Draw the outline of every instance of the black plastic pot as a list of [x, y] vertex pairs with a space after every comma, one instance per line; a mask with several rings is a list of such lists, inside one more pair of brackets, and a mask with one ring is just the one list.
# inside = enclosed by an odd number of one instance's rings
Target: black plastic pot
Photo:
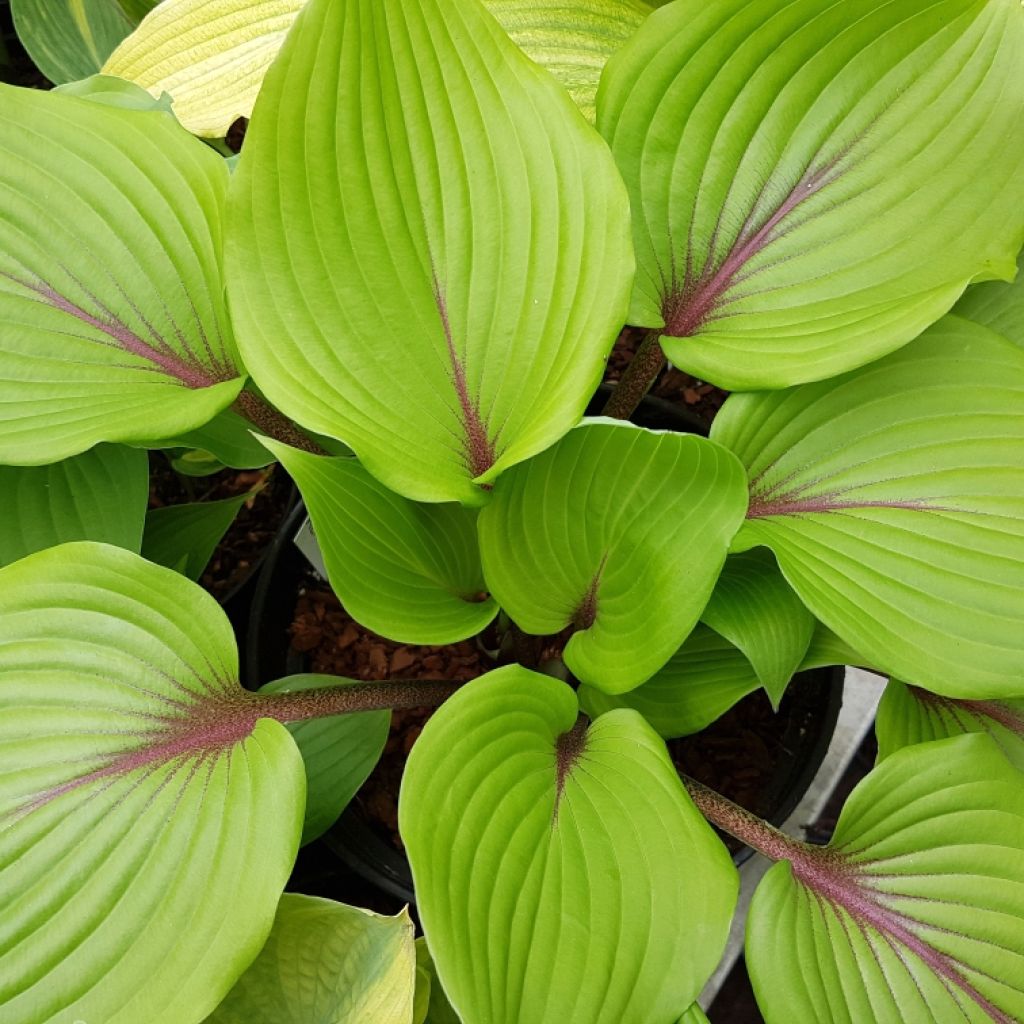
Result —
[[[288, 634], [300, 587], [309, 574], [309, 563], [292, 542], [306, 515], [301, 503], [290, 514], [268, 554], [256, 586], [245, 647], [245, 676], [252, 689], [281, 676], [306, 671], [305, 656], [290, 649]], [[765, 818], [779, 826], [789, 817], [815, 778], [833, 736], [842, 701], [843, 669], [836, 667], [801, 673], [793, 681], [778, 712], [789, 717], [781, 746], [791, 755], [779, 764], [768, 795]], [[407, 859], [370, 825], [353, 803], [320, 841], [352, 871], [380, 889], [407, 902], [414, 903], [413, 880]], [[707, 435], [707, 427], [694, 413], [663, 400], [650, 397], [644, 399], [634, 418], [644, 427]], [[612, 388], [602, 385], [587, 411], [588, 415], [598, 415]], [[741, 864], [753, 854], [745, 847], [733, 855], [734, 863]]]

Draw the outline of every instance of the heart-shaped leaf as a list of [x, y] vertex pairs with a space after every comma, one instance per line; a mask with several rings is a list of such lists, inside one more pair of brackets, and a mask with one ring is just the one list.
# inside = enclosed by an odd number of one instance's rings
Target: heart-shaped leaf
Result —
[[984, 325], [1024, 349], [1024, 252], [1018, 259], [1017, 276], [1012, 283], [997, 281], [987, 282], [969, 287], [953, 310], [954, 314]]
[[142, 550], [143, 556], [151, 561], [180, 571], [193, 580], [200, 579], [215, 550], [249, 496], [242, 495], [217, 501], [189, 503], [150, 510], [146, 516]]
[[1024, 213], [1017, 188], [1024, 165], [1024, 86], [1020, 74], [1024, 37], [1024, 9], [1007, 0], [797, 0], [709, 1], [700, 5], [677, 3], [658, 10], [608, 63], [599, 93], [598, 127], [608, 140], [631, 193], [638, 271], [629, 322], [662, 330], [664, 350], [674, 364], [729, 389], [775, 388], [825, 378], [867, 363], [907, 343], [947, 311], [971, 280], [1012, 276], [1014, 259], [1024, 240]]
[[771, 868], [755, 892], [747, 923], [746, 960], [758, 1002], [768, 1024], [955, 1021], [1009, 1024], [1024, 1018], [1024, 789], [1019, 771], [1011, 766], [989, 738], [973, 734], [899, 750], [883, 762], [854, 791], [844, 808], [829, 848], [794, 845], [785, 860]]
[[702, 621], [743, 651], [776, 709], [790, 680], [798, 669], [808, 649], [815, 627], [814, 618], [783, 578], [772, 553], [762, 547], [728, 557], [707, 606], [701, 614]]
[[495, 1024], [586, 1022], [590, 1024], [673, 1024], [694, 999], [722, 954], [737, 890], [737, 876], [726, 851], [687, 796], [662, 742], [634, 711], [616, 710], [586, 727], [572, 690], [558, 681], [512, 666], [494, 671], [459, 690], [427, 723], [409, 758], [400, 799], [400, 826], [413, 869], [420, 915], [443, 987], [462, 1020]]
[[207, 1020], [207, 1024], [257, 1024], [264, 1021], [276, 1024], [410, 1024], [416, 975], [414, 926], [406, 910], [391, 918], [324, 899], [285, 893], [265, 947], [215, 1012]]
[[48, 549], [0, 570], [0, 933], [0, 1006], [5, 1024], [82, 1020], [116, 1024], [194, 1024], [210, 1013], [263, 945], [294, 858], [302, 822], [303, 764], [288, 732], [274, 720], [260, 720], [259, 703], [237, 684], [237, 653], [230, 623], [212, 598], [185, 578], [116, 547], [81, 542]]
[[78, 456], [45, 467], [0, 467], [0, 567], [34, 552], [72, 540], [91, 540], [115, 545], [138, 552], [142, 541], [149, 487], [148, 460], [144, 452], [116, 445], [101, 445]]
[[578, 421], [602, 374], [604, 360], [624, 319], [633, 268], [626, 193], [606, 148], [557, 83], [524, 56], [478, 3], [458, 0], [312, 0], [301, 13], [260, 93], [232, 190], [229, 286], [245, 364], [273, 404], [307, 428], [350, 444], [369, 471], [394, 490], [415, 500], [483, 503], [487, 484], [503, 470], [545, 448]]
[[496, 484], [492, 500], [480, 513], [480, 537], [485, 579], [503, 609], [529, 634], [556, 634], [572, 624], [577, 627], [564, 652], [565, 663], [580, 680], [611, 693], [629, 691], [657, 672], [680, 646], [705, 607], [746, 504], [742, 469], [726, 450], [698, 436], [648, 431], [615, 420], [583, 423], [539, 456], [505, 474]]
[[751, 505], [733, 549], [765, 545], [775, 552], [784, 575], [813, 614], [876, 667], [946, 695], [973, 698], [1017, 696], [1024, 671], [1024, 443], [1024, 362], [1014, 345], [985, 328], [951, 315], [900, 351], [872, 365], [832, 380], [774, 393], [734, 395], [726, 403], [712, 428], [712, 437], [733, 450], [748, 469]]
[[223, 137], [236, 119], [249, 116], [267, 70], [305, 0], [163, 0], [114, 51], [104, 65], [102, 72], [133, 81], [156, 95], [166, 92], [172, 96], [174, 113], [186, 128], [200, 136]]
[[37, 465], [76, 454], [101, 441], [132, 441], [160, 435], [173, 436], [202, 425], [233, 401], [242, 386], [223, 294], [220, 232], [229, 175], [219, 155], [187, 134], [166, 112], [123, 109], [71, 96], [0, 86], [0, 189], [4, 194], [4, 216], [0, 222], [0, 379], [0, 462]]
[[448, 644], [473, 636], [491, 622], [499, 606], [486, 593], [476, 532], [476, 512], [453, 503], [421, 505], [397, 495], [374, 478], [354, 458], [323, 458], [265, 439], [265, 443], [299, 485], [317, 535], [330, 584], [347, 610], [359, 623], [384, 636], [403, 643]]
[[[389, 711], [370, 711], [295, 722], [286, 725], [301, 753], [306, 771], [306, 804], [301, 844], [305, 845], [318, 837], [331, 827], [368, 777], [379, 759], [387, 740], [391, 716]], [[261, 687], [260, 693], [278, 693], [332, 686], [354, 685], [354, 681], [326, 675], [305, 674], [286, 677]]]
[[906, 746], [966, 733], [987, 733], [1000, 747], [1011, 762], [1024, 772], [1024, 699], [1011, 699], [999, 701], [961, 700], [946, 698], [892, 678], [888, 684], [879, 705], [875, 725], [879, 748], [878, 757], [882, 761], [896, 751]]
[[715, 721], [741, 699], [759, 688], [760, 683], [746, 655], [730, 642], [705, 625], [699, 624], [687, 638], [683, 645], [653, 677], [635, 689], [623, 694], [611, 695], [591, 686], [582, 685], [578, 691], [581, 708], [589, 715], [595, 717], [620, 707], [635, 709], [663, 737], [668, 739], [697, 733]]

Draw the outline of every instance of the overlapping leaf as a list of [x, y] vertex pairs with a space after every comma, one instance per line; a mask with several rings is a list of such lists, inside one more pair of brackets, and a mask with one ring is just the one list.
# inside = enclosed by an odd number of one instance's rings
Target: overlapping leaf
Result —
[[237, 654], [230, 624], [213, 599], [183, 577], [110, 545], [75, 543], [45, 550], [0, 570], [0, 927], [0, 1017], [8, 1024], [80, 1020], [119, 1024], [194, 1024], [210, 1013], [259, 950], [271, 926], [280, 893], [291, 869], [301, 826], [304, 769], [287, 730], [260, 715], [237, 684]]
[[215, 550], [249, 496], [243, 494], [218, 501], [188, 503], [150, 510], [146, 516], [142, 553], [150, 561], [179, 571], [194, 581], [200, 579]]
[[410, 1024], [416, 973], [414, 926], [406, 910], [391, 918], [324, 899], [286, 893], [282, 898], [266, 945], [217, 1010], [207, 1020], [207, 1024], [253, 1024], [264, 1021], [288, 1024]]
[[4, 210], [0, 235], [0, 461], [21, 464], [47, 463], [81, 452], [102, 440], [132, 441], [160, 435], [172, 436], [202, 425], [232, 401], [242, 386], [222, 292], [221, 231], [228, 176], [221, 157], [186, 133], [166, 112], [121, 109], [75, 97], [0, 86], [0, 189]]
[[480, 5], [452, 0], [312, 0], [301, 13], [261, 91], [232, 189], [229, 287], [246, 365], [272, 402], [304, 427], [349, 443], [369, 471], [397, 492], [416, 500], [482, 503], [487, 494], [478, 486], [546, 447], [578, 421], [602, 373], [603, 363], [625, 315], [632, 270], [626, 193], [607, 150], [556, 82], [524, 56]]
[[370, 475], [354, 458], [321, 458], [272, 441], [265, 442], [299, 485], [318, 539], [331, 587], [356, 621], [384, 636], [405, 643], [445, 644], [468, 638], [482, 630], [496, 615], [499, 607], [486, 593], [476, 532], [476, 512], [453, 503], [421, 505], [398, 496]]
[[1024, 445], [1024, 362], [1015, 346], [983, 327], [950, 315], [899, 352], [868, 367], [829, 381], [781, 392], [732, 396], [716, 420], [711, 436], [734, 451], [747, 468], [752, 490], [748, 518], [734, 545], [736, 550], [763, 544], [774, 550], [784, 575], [813, 614], [877, 669], [949, 696], [971, 698], [1017, 697], [1024, 672]]
[[1024, 1018], [1024, 792], [1019, 771], [1011, 766], [989, 738], [973, 734], [896, 751], [871, 773], [848, 799], [829, 849], [799, 847], [769, 871], [754, 895], [747, 926], [746, 959], [757, 998], [768, 1024], [954, 1021], [1007, 1024]]
[[400, 798], [400, 826], [412, 864], [420, 913], [438, 973], [454, 1008], [463, 1020], [505, 1024], [586, 1021], [590, 1024], [674, 1024], [695, 998], [723, 951], [738, 881], [725, 850], [687, 796], [659, 738], [633, 711], [615, 711], [586, 727], [570, 687], [516, 666], [494, 671], [458, 691], [429, 721], [410, 756]]
[[174, 99], [174, 113], [185, 127], [200, 136], [223, 137], [236, 118], [249, 116], [266, 71], [305, 0], [163, 0], [113, 52], [104, 64], [103, 72], [136, 82], [156, 95], [166, 92]]
[[974, 285], [968, 289], [953, 310], [954, 314], [989, 327], [1024, 350], [1024, 259], [1023, 253], [1018, 259], [1017, 276], [1013, 282], [992, 281]]
[[979, 278], [1010, 277], [1024, 236], [1024, 218], [1017, 187], [1024, 162], [1024, 9], [1006, 0], [792, 0], [711, 1], [702, 5], [675, 3], [655, 12], [607, 66], [598, 100], [598, 127], [609, 141], [632, 196], [638, 271], [629, 322], [663, 329], [663, 345], [673, 363], [729, 389], [773, 388], [816, 380], [868, 363], [908, 342], [951, 307], [966, 285]]
[[48, 466], [34, 467], [0, 467], [0, 566], [16, 561], [24, 556], [67, 541], [90, 540], [112, 544], [137, 552], [141, 546], [149, 488], [149, 471], [146, 453], [121, 446], [101, 445], [78, 456]]
[[612, 693], [630, 690], [657, 672], [680, 646], [706, 605], [746, 505], [741, 468], [726, 450], [697, 436], [646, 431], [615, 420], [582, 424], [539, 456], [505, 474], [496, 485], [491, 503], [480, 514], [480, 537], [485, 579], [503, 609], [529, 634], [556, 634], [572, 624], [578, 628], [565, 647], [565, 663], [580, 680]]
[[1024, 772], [1024, 699], [1010, 699], [999, 701], [959, 700], [943, 697], [894, 679], [889, 681], [879, 706], [875, 725], [879, 748], [879, 761], [906, 746], [967, 733], [986, 733], [998, 744], [1011, 762]]
[[204, 425], [175, 438], [145, 441], [145, 446], [149, 448], [188, 448], [207, 452], [224, 465], [238, 469], [262, 468], [274, 460], [264, 445], [260, 443], [252, 433], [253, 424], [229, 408], [220, 413]]

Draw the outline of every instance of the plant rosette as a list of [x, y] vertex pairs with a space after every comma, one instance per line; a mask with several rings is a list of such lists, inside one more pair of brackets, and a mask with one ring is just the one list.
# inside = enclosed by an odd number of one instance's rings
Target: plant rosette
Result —
[[[178, 1024], [255, 1019], [254, 1005], [282, 1020], [390, 1024], [673, 1024], [702, 1018], [694, 1002], [720, 959], [737, 903], [737, 870], [712, 824], [774, 861], [750, 905], [745, 961], [768, 1023], [1024, 1020], [1024, 800], [1018, 747], [1024, 668], [1024, 290], [1014, 279], [1024, 235], [1024, 7], [1009, 0], [733, 0], [595, 3], [584, 18], [545, 0], [182, 0], [81, 3], [16, 0], [18, 33], [61, 90], [0, 89], [0, 1012], [5, 1024]], [[363, 627], [407, 645], [456, 645], [499, 622], [523, 658], [466, 682], [287, 675], [246, 691], [226, 614], [192, 580], [194, 560], [144, 558], [145, 448], [202, 451], [232, 468], [278, 461], [302, 493], [339, 600]], [[860, 663], [893, 677], [880, 724], [883, 759], [848, 799], [828, 848], [807, 846], [675, 769], [665, 738], [697, 732], [753, 688], [777, 706], [801, 667]], [[436, 707], [411, 750], [397, 807], [427, 946], [417, 954], [409, 921], [281, 894], [303, 839], [329, 826], [377, 760], [392, 711]], [[627, 422], [666, 363], [731, 392], [706, 438]], [[624, 326], [643, 337], [601, 416], [583, 417]], [[555, 636], [576, 688], [529, 665], [538, 638]], [[226, 159], [219, 133], [252, 108], [242, 154]]]

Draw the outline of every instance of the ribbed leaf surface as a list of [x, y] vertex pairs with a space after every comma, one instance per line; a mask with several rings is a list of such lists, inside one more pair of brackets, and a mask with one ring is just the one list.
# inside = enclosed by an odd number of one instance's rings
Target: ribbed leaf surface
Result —
[[207, 1020], [207, 1024], [386, 1024], [410, 1024], [416, 971], [414, 926], [406, 910], [391, 918], [324, 899], [286, 893], [281, 899], [273, 928], [264, 948], [216, 1011]]
[[[306, 772], [306, 801], [302, 840], [304, 845], [319, 837], [334, 823], [368, 777], [379, 759], [387, 740], [391, 715], [389, 711], [373, 711], [311, 719], [286, 725], [301, 753]], [[260, 693], [288, 692], [319, 687], [350, 685], [351, 681], [335, 676], [305, 674], [286, 677], [261, 687]]]
[[632, 689], [657, 672], [680, 646], [704, 609], [744, 510], [745, 498], [741, 468], [726, 450], [698, 436], [646, 431], [618, 421], [586, 422], [539, 456], [505, 474], [495, 485], [492, 501], [480, 514], [480, 537], [485, 579], [502, 608], [529, 634], [556, 634], [571, 624], [578, 627], [563, 652], [566, 664], [581, 681], [613, 693]]
[[222, 137], [237, 118], [249, 116], [267, 70], [305, 0], [163, 0], [115, 50], [104, 65], [102, 72], [136, 82], [158, 97], [163, 91], [172, 95], [175, 115], [187, 129], [201, 136]]
[[954, 314], [988, 327], [1024, 349], [1024, 270], [1024, 254], [1018, 258], [1017, 278], [1012, 282], [993, 281], [975, 285], [968, 289], [953, 310]]
[[812, 613], [876, 668], [949, 696], [982, 698], [1018, 695], [1024, 670], [1024, 443], [1024, 361], [1015, 347], [986, 328], [949, 316], [899, 352], [865, 368], [829, 381], [781, 392], [732, 396], [713, 426], [712, 437], [733, 450], [748, 469], [751, 497], [747, 521], [736, 540], [736, 549], [763, 544], [773, 548], [785, 576]]
[[1024, 772], [1024, 699], [1009, 699], [1001, 701], [960, 700], [945, 698], [892, 678], [888, 683], [879, 706], [875, 726], [879, 748], [879, 760], [883, 760], [902, 747], [967, 733], [986, 733], [997, 743], [1011, 762]]
[[625, 191], [606, 148], [556, 82], [524, 56], [480, 5], [452, 0], [312, 0], [301, 13], [262, 89], [233, 186], [230, 290], [246, 366], [274, 404], [309, 429], [342, 440], [356, 451], [368, 470], [394, 490], [416, 500], [482, 503], [480, 484], [547, 446], [579, 420], [625, 315], [633, 266]]
[[636, 689], [617, 695], [607, 694], [594, 687], [583, 685], [578, 690], [581, 709], [593, 717], [621, 707], [635, 709], [665, 739], [697, 733], [717, 719], [741, 699], [759, 688], [760, 683], [746, 655], [731, 643], [705, 625], [698, 624], [682, 646], [654, 676]]
[[50, 462], [81, 452], [99, 441], [128, 441], [175, 435], [201, 425], [234, 400], [241, 383], [223, 295], [221, 232], [228, 177], [222, 158], [186, 133], [166, 112], [129, 110], [71, 96], [0, 86], [0, 190], [4, 211], [0, 233], [0, 461], [27, 465]]
[[237, 657], [231, 626], [213, 599], [183, 577], [106, 544], [74, 543], [40, 552], [0, 570], [0, 938], [0, 1018], [7, 1024], [84, 1020], [115, 1024], [194, 1024], [210, 1013], [259, 950], [268, 932], [298, 844], [303, 792], [302, 762], [284, 727], [259, 717], [237, 682]]
[[856, 788], [843, 810], [830, 848], [808, 848], [773, 866], [755, 892], [747, 924], [746, 959], [757, 998], [768, 1024], [862, 1024], [867, 1021], [1011, 1024], [1024, 1018], [1024, 792], [1019, 771], [1011, 766], [987, 736], [962, 736], [896, 752]]
[[420, 914], [437, 970], [453, 1006], [465, 1022], [561, 1024], [673, 1024], [694, 999], [723, 951], [738, 880], [725, 850], [687, 796], [659, 738], [633, 711], [617, 711], [585, 728], [570, 687], [514, 665], [491, 673], [459, 690], [427, 724], [410, 757], [400, 798], [400, 826], [412, 864]]
[[112, 544], [137, 552], [141, 545], [149, 488], [149, 469], [146, 453], [121, 446], [101, 445], [80, 455], [48, 466], [32, 467], [0, 466], [0, 566], [16, 561], [24, 556], [68, 541], [89, 540]]
[[482, 630], [496, 615], [499, 607], [486, 593], [476, 532], [476, 512], [453, 503], [421, 505], [397, 495], [371, 476], [355, 458], [321, 458], [272, 441], [265, 442], [296, 482], [307, 505], [331, 585], [349, 613], [363, 625], [384, 636], [403, 643], [449, 644], [469, 637]]
[[896, 349], [950, 309], [966, 285], [978, 278], [1009, 277], [1024, 236], [1024, 213], [1016, 189], [1024, 163], [1024, 9], [1009, 0], [748, 0], [710, 0], [704, 4], [676, 3], [655, 12], [607, 66], [598, 100], [598, 127], [609, 141], [632, 196], [638, 272], [629, 322], [663, 329], [665, 350], [674, 364], [729, 389], [775, 388], [823, 378], [857, 367]]

